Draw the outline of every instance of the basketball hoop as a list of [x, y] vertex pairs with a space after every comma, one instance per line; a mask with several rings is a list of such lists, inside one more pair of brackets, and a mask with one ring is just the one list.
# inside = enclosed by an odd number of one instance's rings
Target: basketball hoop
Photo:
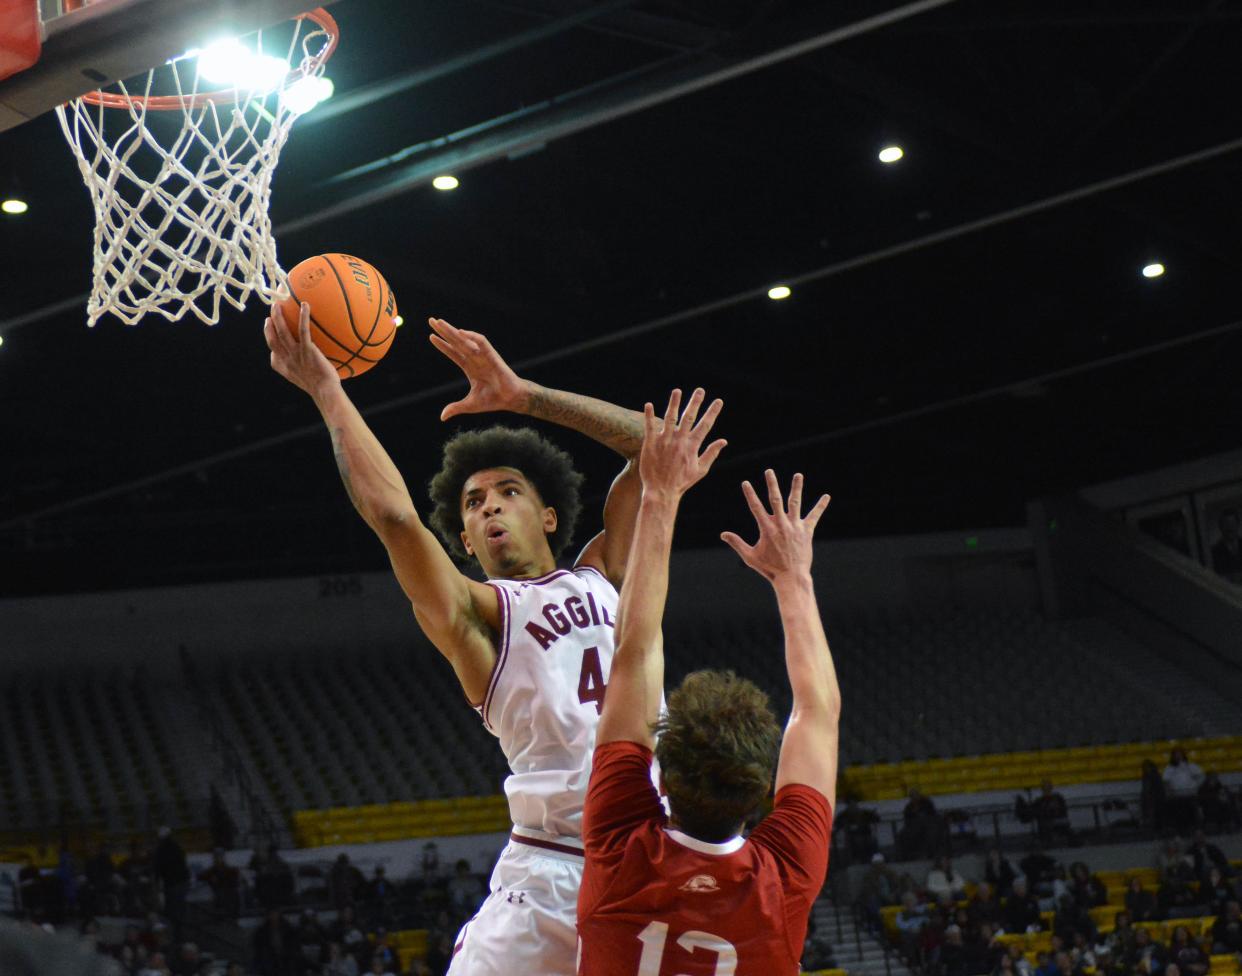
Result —
[[[255, 68], [248, 76], [214, 84], [206, 65], [213, 51], [192, 52], [149, 71], [139, 93], [118, 81], [114, 91], [94, 91], [55, 109], [92, 199], [96, 213], [92, 289], [87, 309], [90, 326], [109, 311], [131, 326], [152, 311], [174, 322], [191, 313], [210, 326], [218, 322], [223, 301], [242, 311], [253, 291], [270, 303], [286, 277], [278, 262], [268, 209], [273, 174], [293, 122], [315, 103], [305, 93], [320, 77], [340, 38], [337, 23], [320, 7], [274, 30], [254, 32], [227, 45], [234, 63]], [[264, 35], [280, 34], [289, 33], [283, 59], [264, 53]]]

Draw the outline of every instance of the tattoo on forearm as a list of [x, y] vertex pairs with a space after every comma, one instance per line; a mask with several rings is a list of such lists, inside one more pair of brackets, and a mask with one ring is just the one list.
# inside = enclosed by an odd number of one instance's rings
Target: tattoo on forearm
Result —
[[359, 502], [354, 490], [349, 467], [347, 454], [343, 440], [344, 431], [341, 427], [331, 428], [331, 438], [334, 456], [343, 484], [351, 501], [357, 509]]
[[644, 432], [643, 416], [636, 412], [591, 398], [560, 391], [538, 388], [530, 393], [527, 410], [532, 416], [576, 430], [627, 456], [634, 454], [641, 448]]

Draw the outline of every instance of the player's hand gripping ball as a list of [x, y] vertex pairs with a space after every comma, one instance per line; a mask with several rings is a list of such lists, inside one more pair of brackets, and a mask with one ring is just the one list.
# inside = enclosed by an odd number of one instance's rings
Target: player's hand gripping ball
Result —
[[388, 351], [396, 331], [397, 310], [394, 295], [382, 275], [369, 263], [347, 254], [331, 253], [308, 258], [296, 265], [288, 274], [287, 285], [288, 296], [280, 301], [285, 324], [297, 338], [300, 302], [307, 302], [310, 307], [310, 334], [313, 342], [333, 365], [342, 379], [360, 375], [374, 366]]

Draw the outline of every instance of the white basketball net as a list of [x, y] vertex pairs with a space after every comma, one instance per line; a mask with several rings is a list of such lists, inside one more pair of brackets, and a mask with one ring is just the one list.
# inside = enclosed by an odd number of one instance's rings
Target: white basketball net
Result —
[[[78, 98], [55, 110], [93, 200], [96, 216], [93, 256], [93, 283], [88, 305], [88, 325], [110, 312], [131, 326], [151, 311], [175, 321], [191, 313], [210, 326], [218, 321], [223, 301], [241, 311], [253, 291], [269, 302], [286, 277], [277, 260], [269, 213], [272, 176], [294, 120], [310, 106], [289, 95], [295, 84], [321, 76], [330, 50], [327, 31], [311, 20], [293, 23], [286, 63], [300, 50], [300, 66], [249, 90], [237, 88], [216, 95], [200, 77], [198, 59], [187, 57], [149, 71], [140, 96], [117, 83], [122, 107], [108, 108]], [[175, 110], [161, 112], [147, 105], [145, 97], [167, 92], [177, 100]], [[247, 49], [262, 54], [262, 31], [243, 40]]]

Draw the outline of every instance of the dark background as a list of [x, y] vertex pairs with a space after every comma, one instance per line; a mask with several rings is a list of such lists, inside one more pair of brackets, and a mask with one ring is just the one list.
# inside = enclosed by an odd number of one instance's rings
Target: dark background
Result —
[[[963, 0], [548, 144], [541, 151], [465, 170], [454, 193], [419, 188], [278, 240], [285, 267], [322, 250], [356, 253], [382, 269], [407, 320], [384, 364], [347, 386], [408, 478], [420, 508], [447, 429], [437, 418], [457, 371], [425, 341], [428, 313], [487, 333], [512, 363], [549, 356], [530, 378], [634, 406], [699, 383], [728, 404], [718, 429], [732, 445], [682, 510], [679, 545], [710, 545], [722, 529], [748, 527], [737, 483], [771, 465], [835, 496], [822, 533], [838, 537], [1022, 524], [1026, 499], [1239, 446], [1242, 364], [1239, 298], [1239, 155], [1234, 151], [800, 284], [784, 303], [765, 298], [768, 285], [1242, 137], [1242, 1]], [[92, 208], [53, 115], [0, 135], [0, 179], [19, 184], [30, 213], [0, 219], [0, 443], [0, 594], [55, 592], [214, 579], [383, 568], [384, 552], [348, 505], [311, 402], [269, 370], [258, 305], [213, 327], [151, 318], [134, 328], [107, 317], [91, 330], [77, 308], [14, 329], [17, 317], [89, 288]], [[310, 115], [295, 127], [275, 179], [273, 213], [278, 224], [343, 198], [356, 181], [327, 182], [351, 167], [646, 66], [655, 75], [693, 59], [727, 57], [896, 7], [896, 1], [827, 3], [788, 0], [672, 0], [623, 4], [583, 26], [319, 123]], [[342, 0], [330, 8], [342, 26], [342, 47], [329, 67], [338, 97], [588, 7], [584, 0]], [[588, 536], [618, 459], [568, 433], [555, 434], [588, 474]], [[574, 353], [569, 347], [668, 317], [677, 321]], [[890, 140], [907, 152], [894, 167], [875, 158]], [[1152, 259], [1169, 269], [1153, 281], [1138, 273]], [[677, 315], [734, 295], [727, 308]]]

